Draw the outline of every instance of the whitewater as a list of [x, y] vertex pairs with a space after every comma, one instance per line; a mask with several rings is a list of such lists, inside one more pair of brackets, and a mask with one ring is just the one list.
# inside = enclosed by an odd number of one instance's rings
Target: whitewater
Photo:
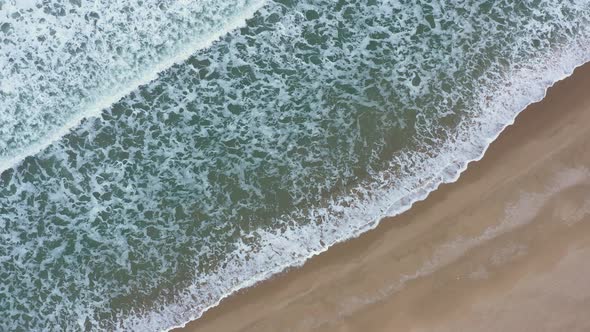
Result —
[[[265, 3], [261, 0], [228, 2], [224, 3], [201, 1], [178, 1], [170, 4], [158, 3], [106, 1], [93, 3], [78, 1], [48, 3], [35, 0], [0, 2], [0, 8], [5, 15], [1, 29], [8, 38], [4, 44], [20, 47], [3, 47], [0, 51], [1, 66], [0, 89], [3, 99], [0, 112], [5, 115], [0, 126], [3, 139], [0, 143], [0, 172], [12, 167], [27, 156], [36, 154], [80, 124], [83, 119], [95, 116], [139, 87], [156, 79], [161, 72], [187, 59], [196, 51], [207, 47], [222, 36], [241, 26]], [[100, 8], [109, 8], [108, 12], [99, 14]], [[205, 15], [206, 20], [194, 18]]]
[[590, 2], [549, 0], [530, 2], [492, 1], [275, 1], [0, 1], [0, 265], [0, 330], [168, 330], [197, 318], [228, 295], [307, 260], [334, 245], [374, 228], [382, 218], [404, 212], [443, 183], [454, 182], [470, 162], [481, 158], [487, 148], [527, 105], [543, 98], [548, 87], [590, 59]]

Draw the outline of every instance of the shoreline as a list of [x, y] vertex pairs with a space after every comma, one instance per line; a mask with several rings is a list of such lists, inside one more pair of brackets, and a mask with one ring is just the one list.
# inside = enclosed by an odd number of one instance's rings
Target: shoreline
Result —
[[[440, 202], [440, 197], [467, 191], [473, 195], [482, 194], [492, 195], [485, 187], [465, 189], [470, 181], [485, 182], [484, 176], [490, 169], [499, 168], [497, 164], [502, 162], [493, 160], [505, 158], [507, 154], [522, 153], [520, 145], [513, 142], [531, 141], [524, 132], [529, 134], [533, 131], [534, 136], [538, 136], [533, 125], [551, 127], [565, 122], [554, 113], [545, 112], [543, 117], [548, 118], [547, 123], [538, 123], [540, 116], [530, 116], [534, 109], [545, 109], [555, 103], [555, 96], [565, 95], [566, 99], [573, 100], [571, 95], [577, 91], [576, 101], [582, 102], [583, 92], [579, 92], [580, 82], [574, 92], [570, 91], [577, 81], [590, 82], [590, 65], [586, 64], [577, 68], [571, 76], [556, 83], [546, 91], [544, 100], [530, 105], [517, 116], [516, 124], [503, 130], [499, 138], [492, 143], [481, 160], [473, 162], [456, 182], [441, 185], [438, 189], [431, 193], [425, 201], [417, 202], [410, 210], [379, 224], [377, 228], [369, 231], [359, 237], [335, 245], [325, 252], [308, 260], [303, 267], [289, 269], [270, 279], [259, 283], [256, 286], [241, 290], [225, 299], [217, 306], [209, 310], [200, 318], [188, 324], [185, 330], [190, 331], [195, 330], [222, 329], [227, 331], [242, 330], [255, 326], [259, 331], [263, 322], [269, 323], [281, 317], [280, 310], [281, 306], [293, 306], [307, 298], [310, 302], [309, 308], [320, 305], [310, 299], [317, 293], [327, 292], [330, 287], [316, 286], [320, 281], [310, 282], [315, 279], [320, 280], [324, 283], [332, 283], [334, 279], [343, 280], [359, 269], [369, 269], [361, 263], [368, 258], [393, 249], [382, 243], [394, 240], [396, 249], [409, 249], [400, 244], [414, 237], [429, 237], [430, 230], [425, 225], [436, 226], [438, 222], [424, 223], [417, 222], [410, 219], [420, 218]], [[398, 271], [396, 277], [404, 282], [388, 290], [393, 293], [404, 292], [410, 288], [407, 284], [426, 278], [437, 273], [459, 258], [452, 258], [448, 264], [438, 263], [439, 267], [430, 267], [431, 271], [423, 275], [417, 274], [414, 279], [410, 273]], [[356, 298], [353, 302], [368, 302], [363, 304], [351, 304], [347, 310], [354, 312], [371, 305], [366, 296], [360, 297], [352, 291], [348, 300]], [[401, 258], [410, 260], [416, 273], [420, 271], [420, 263], [428, 262], [429, 255], [423, 253], [422, 258]], [[341, 309], [323, 312], [324, 320], [331, 321], [327, 317], [342, 317]], [[459, 209], [463, 202], [446, 202], [449, 206], [445, 210]], [[266, 302], [275, 304], [269, 309], [258, 308], [251, 313], [248, 308], [261, 306]], [[434, 251], [429, 254], [436, 254], [436, 241], [425, 241], [420, 244], [430, 246]], [[514, 176], [510, 177], [505, 174], [496, 176], [504, 181], [515, 181]], [[376, 276], [371, 278], [380, 279], [378, 275], [393, 276], [391, 271], [379, 273], [375, 272]], [[293, 325], [285, 324], [285, 328], [292, 327], [296, 330], [308, 330]], [[332, 306], [339, 307], [342, 301], [336, 301]], [[353, 283], [346, 285], [356, 287], [360, 286]], [[448, 233], [462, 235], [460, 231]], [[295, 319], [296, 313], [288, 314]], [[477, 227], [464, 225], [467, 229]], [[368, 291], [361, 287], [361, 293]], [[494, 224], [488, 220], [488, 226]], [[482, 244], [476, 244], [472, 247], [478, 247]], [[319, 318], [314, 318], [316, 325]], [[467, 247], [466, 251], [474, 249]], [[376, 293], [383, 293], [382, 289]], [[448, 227], [453, 227], [451, 222]]]

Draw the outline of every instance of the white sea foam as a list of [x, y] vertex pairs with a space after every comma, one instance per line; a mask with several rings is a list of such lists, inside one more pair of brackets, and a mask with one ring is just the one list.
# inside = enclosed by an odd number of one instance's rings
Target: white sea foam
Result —
[[[511, 72], [502, 86], [494, 90], [483, 91], [479, 98], [481, 106], [496, 112], [488, 112], [473, 120], [478, 126], [464, 127], [462, 132], [457, 133], [457, 140], [443, 147], [436, 158], [424, 160], [424, 164], [417, 167], [416, 174], [411, 178], [403, 178], [406, 183], [426, 183], [407, 194], [400, 193], [400, 183], [378, 183], [372, 188], [362, 187], [356, 188], [357, 192], [368, 192], [372, 198], [358, 201], [356, 197], [344, 197], [334, 202], [327, 208], [310, 212], [310, 219], [323, 219], [322, 224], [287, 229], [280, 234], [268, 232], [258, 232], [249, 236], [259, 236], [261, 243], [254, 248], [244, 243], [235, 253], [255, 253], [255, 259], [246, 260], [251, 264], [246, 271], [240, 262], [246, 261], [245, 257], [238, 258], [232, 257], [218, 273], [206, 276], [205, 280], [197, 279], [174, 305], [161, 312], [155, 312], [139, 317], [128, 317], [123, 326], [135, 329], [156, 328], [166, 331], [185, 326], [189, 322], [199, 318], [205, 312], [239, 290], [252, 286], [273, 276], [288, 268], [303, 265], [308, 259], [325, 251], [335, 244], [354, 238], [377, 226], [383, 218], [398, 215], [410, 209], [414, 203], [423, 200], [442, 184], [455, 182], [471, 162], [480, 160], [489, 146], [505, 128], [513, 124], [516, 117], [525, 107], [542, 99], [553, 84], [570, 76], [575, 68], [590, 61], [590, 48], [584, 43], [574, 43], [554, 57], [545, 58], [542, 64]], [[216, 280], [228, 280], [227, 276], [238, 276], [249, 275], [248, 279], [233, 279], [234, 283], [216, 290], [217, 300], [209, 304], [194, 305], [194, 299], [205, 297], [198, 285], [215, 284]], [[168, 317], [175, 317], [178, 312], [193, 312], [185, 317], [183, 324], [166, 326], [173, 323]], [[507, 210], [507, 222], [523, 223], [530, 221], [522, 216], [516, 220], [512, 210]], [[443, 263], [437, 261], [417, 273], [421, 275], [430, 273]], [[555, 188], [551, 187], [549, 194], [568, 186], [570, 181], [557, 182]], [[486, 238], [497, 236], [497, 231], [505, 231], [506, 225], [481, 235]], [[480, 239], [472, 239], [467, 246], [479, 243]], [[347, 204], [351, 199], [356, 201], [352, 207]], [[448, 256], [445, 252], [445, 259], [454, 259], [454, 255]], [[418, 276], [408, 276], [408, 281]], [[462, 247], [457, 253], [465, 252]], [[384, 173], [380, 178], [387, 178]]]
[[[374, 228], [382, 217], [402, 213], [443, 183], [455, 181], [471, 160], [479, 160], [489, 145], [526, 105], [543, 97], [546, 88], [589, 58], [588, 2], [566, 3], [548, 0], [539, 5], [508, 2], [425, 3], [404, 4], [397, 1], [378, 1], [370, 4], [321, 2], [271, 3], [257, 11], [248, 27], [235, 31], [130, 94], [95, 118], [81, 123], [71, 133], [2, 175], [0, 191], [0, 278], [0, 306], [9, 318], [0, 322], [0, 328], [38, 330], [58, 325], [67, 330], [93, 329], [114, 330], [164, 330], [199, 316], [229, 294], [306, 260], [333, 245]], [[20, 91], [21, 87], [3, 83], [2, 90]], [[131, 300], [133, 311], [120, 304]], [[35, 294], [45, 301], [17, 294]]]
[[151, 1], [109, 1], [88, 3], [80, 1], [47, 3], [37, 0], [0, 3], [0, 15], [5, 46], [0, 48], [0, 93], [3, 101], [0, 105], [0, 114], [4, 115], [0, 123], [0, 173], [12, 167], [27, 157], [38, 153], [68, 133], [86, 118], [94, 117], [139, 87], [156, 79], [161, 72], [187, 59], [198, 50], [205, 48], [229, 32], [245, 25], [246, 20], [265, 4], [265, 0], [209, 1], [177, 1], [166, 5]]
[[[404, 174], [403, 178], [388, 175], [388, 170], [376, 175], [373, 184], [355, 188], [352, 192], [363, 193], [369, 198], [359, 200], [358, 196], [340, 198], [325, 208], [310, 211], [307, 217], [311, 220], [322, 220], [321, 223], [289, 228], [279, 233], [258, 231], [243, 238], [258, 237], [261, 241], [254, 247], [243, 242], [235, 254], [248, 253], [249, 260], [243, 256], [233, 257], [225, 262], [224, 268], [215, 273], [196, 280], [174, 305], [168, 307], [163, 311], [137, 317], [128, 317], [122, 326], [136, 328], [148, 327], [169, 330], [167, 324], [173, 323], [168, 317], [177, 317], [178, 313], [193, 312], [185, 317], [186, 322], [199, 318], [208, 309], [217, 305], [221, 300], [239, 290], [265, 280], [289, 267], [300, 266], [308, 259], [323, 252], [335, 244], [355, 237], [377, 226], [381, 218], [397, 215], [411, 208], [414, 203], [424, 199], [441, 184], [456, 181], [470, 162], [480, 160], [489, 146], [526, 106], [541, 100], [554, 83], [571, 75], [574, 69], [590, 60], [590, 49], [588, 40], [579, 39], [560, 49], [519, 64], [501, 77], [494, 86], [482, 85], [477, 97], [480, 112], [478, 116], [466, 121], [452, 138], [434, 154], [434, 158], [416, 158], [416, 151], [407, 151], [392, 162], [392, 166], [405, 163], [409, 160], [422, 162], [413, 164], [412, 174]], [[195, 305], [194, 300], [212, 295], [216, 300], [211, 303], [199, 303]], [[203, 289], [199, 285], [213, 285], [218, 280], [228, 281], [219, 287]], [[399, 188], [411, 188], [404, 191]], [[185, 326], [181, 324], [173, 327]]]

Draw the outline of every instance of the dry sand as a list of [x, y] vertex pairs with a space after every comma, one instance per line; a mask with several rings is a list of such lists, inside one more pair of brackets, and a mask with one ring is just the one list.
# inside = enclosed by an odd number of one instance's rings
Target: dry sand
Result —
[[312, 259], [301, 268], [291, 270], [231, 297], [196, 321], [187, 326], [186, 331], [441, 331], [590, 331], [590, 65], [586, 65], [551, 89], [545, 99], [521, 113], [513, 126], [506, 129], [481, 161], [472, 164], [456, 183], [445, 185], [402, 215], [385, 220], [378, 228], [358, 238], [336, 246]]

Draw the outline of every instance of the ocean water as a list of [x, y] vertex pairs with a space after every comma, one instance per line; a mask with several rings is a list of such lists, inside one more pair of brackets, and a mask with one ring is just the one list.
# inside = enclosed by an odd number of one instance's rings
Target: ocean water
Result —
[[547, 88], [590, 59], [590, 0], [483, 1], [319, 0], [217, 0], [181, 1], [131, 0], [0, 0], [0, 273], [0, 331], [160, 331], [187, 323], [236, 290], [262, 280], [375, 226], [382, 217], [401, 213], [443, 183], [454, 181], [472, 160], [480, 159], [488, 146], [525, 106], [542, 98]]

